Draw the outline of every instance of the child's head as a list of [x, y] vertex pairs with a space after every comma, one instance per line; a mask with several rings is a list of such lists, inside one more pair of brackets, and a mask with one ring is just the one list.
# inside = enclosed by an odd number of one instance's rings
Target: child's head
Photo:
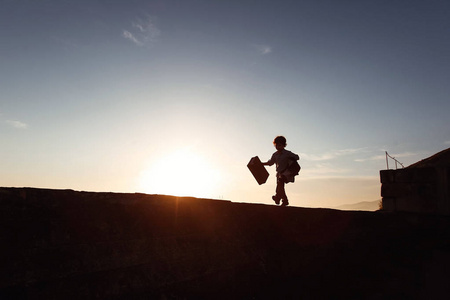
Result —
[[281, 150], [285, 148], [287, 144], [286, 142], [286, 138], [283, 136], [278, 136], [274, 139], [273, 143], [277, 150]]

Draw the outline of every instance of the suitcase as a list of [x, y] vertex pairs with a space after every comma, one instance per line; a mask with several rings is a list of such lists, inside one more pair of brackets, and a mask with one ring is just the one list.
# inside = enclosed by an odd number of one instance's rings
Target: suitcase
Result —
[[260, 160], [258, 156], [254, 156], [256, 157], [252, 157], [250, 161], [247, 165], [247, 166], [251, 172], [258, 183], [260, 185], [266, 182], [268, 177], [269, 177], [269, 174]]

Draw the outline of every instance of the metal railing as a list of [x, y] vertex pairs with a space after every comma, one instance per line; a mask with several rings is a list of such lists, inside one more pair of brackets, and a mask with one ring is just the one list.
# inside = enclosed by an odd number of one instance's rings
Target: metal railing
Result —
[[405, 166], [394, 157], [390, 156], [387, 151], [385, 151], [386, 157], [387, 170], [389, 170], [389, 166], [388, 159], [389, 158], [393, 159], [395, 162], [395, 169], [399, 168], [398, 167], [398, 164], [400, 164], [403, 169], [404, 167]]

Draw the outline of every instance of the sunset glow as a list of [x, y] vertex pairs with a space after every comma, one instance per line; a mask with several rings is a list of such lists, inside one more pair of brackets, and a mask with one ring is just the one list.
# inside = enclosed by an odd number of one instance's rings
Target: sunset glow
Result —
[[181, 196], [208, 197], [217, 197], [217, 186], [220, 180], [220, 174], [217, 170], [213, 169], [207, 160], [198, 154], [188, 149], [182, 149], [171, 153], [166, 156], [151, 163], [141, 174], [139, 180], [139, 185], [138, 189], [143, 192], [153, 194], [163, 194]]

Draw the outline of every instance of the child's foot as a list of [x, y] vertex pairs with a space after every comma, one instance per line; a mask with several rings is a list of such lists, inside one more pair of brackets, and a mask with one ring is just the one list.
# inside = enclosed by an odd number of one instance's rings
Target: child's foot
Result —
[[277, 206], [278, 205], [280, 204], [280, 199], [275, 196], [272, 196], [272, 198], [275, 202]]
[[288, 206], [289, 204], [288, 200], [287, 199], [283, 199], [281, 206]]

